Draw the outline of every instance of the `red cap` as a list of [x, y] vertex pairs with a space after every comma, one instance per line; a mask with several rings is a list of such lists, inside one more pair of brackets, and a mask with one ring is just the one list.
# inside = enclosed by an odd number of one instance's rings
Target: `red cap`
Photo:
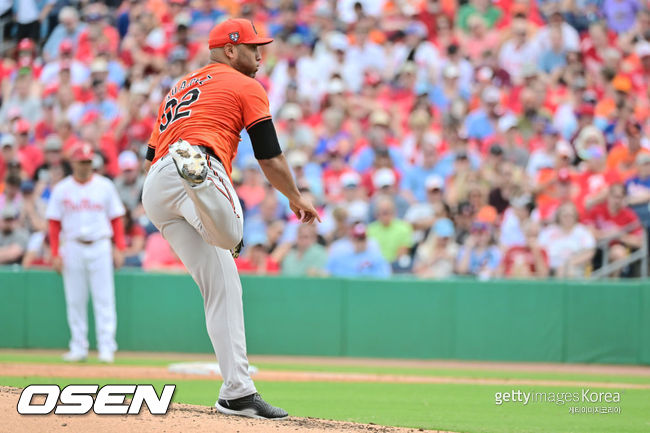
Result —
[[31, 39], [25, 38], [19, 42], [19, 43], [17, 47], [19, 52], [20, 51], [33, 51], [34, 47], [34, 43]]
[[23, 119], [18, 119], [20, 120], [17, 120], [14, 126], [15, 133], [19, 134], [29, 132], [30, 126], [29, 122], [27, 120]]
[[584, 103], [586, 104], [581, 104], [578, 109], [578, 114], [582, 116], [594, 116], [595, 112], [595, 108], [592, 104]]
[[571, 176], [569, 170], [565, 168], [563, 168], [558, 171], [557, 176], [559, 181], [562, 182], [567, 182], [571, 181]]
[[248, 44], [263, 45], [273, 42], [272, 38], [263, 38], [259, 36], [253, 24], [248, 19], [227, 19], [213, 28], [210, 32], [209, 37], [209, 48], [222, 47], [229, 43], [236, 45], [239, 44]]
[[92, 160], [94, 156], [94, 152], [92, 147], [90, 144], [81, 142], [75, 145], [71, 152], [71, 161], [88, 161]]
[[366, 228], [364, 224], [361, 223], [355, 224], [352, 229], [352, 236], [356, 238], [362, 239], [366, 237]]
[[64, 39], [60, 44], [59, 48], [60, 52], [72, 52], [73, 50], [73, 46], [72, 42], [68, 39]]

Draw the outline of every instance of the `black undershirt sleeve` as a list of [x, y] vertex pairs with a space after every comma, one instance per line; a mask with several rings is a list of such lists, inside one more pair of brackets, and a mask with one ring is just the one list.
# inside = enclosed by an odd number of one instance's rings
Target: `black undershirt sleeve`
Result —
[[275, 128], [271, 119], [267, 119], [255, 124], [247, 130], [251, 140], [254, 153], [256, 159], [270, 159], [276, 157], [282, 153]]
[[151, 146], [148, 146], [146, 157], [146, 160], [150, 161], [154, 161], [153, 160], [155, 156], [155, 148]]

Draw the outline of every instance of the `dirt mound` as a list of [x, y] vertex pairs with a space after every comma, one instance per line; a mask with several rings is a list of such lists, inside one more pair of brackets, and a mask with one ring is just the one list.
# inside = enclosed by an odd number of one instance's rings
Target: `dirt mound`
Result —
[[111, 415], [99, 416], [92, 413], [80, 416], [39, 415], [25, 416], [18, 414], [16, 408], [21, 390], [17, 388], [0, 387], [0, 417], [3, 421], [1, 431], [11, 433], [38, 432], [59, 433], [103, 432], [138, 433], [154, 432], [159, 433], [213, 432], [224, 433], [294, 433], [298, 432], [313, 433], [319, 432], [330, 433], [344, 432], [357, 433], [393, 433], [422, 432], [426, 430], [401, 428], [306, 418], [290, 417], [284, 420], [272, 421], [256, 420], [219, 414], [214, 408], [182, 404], [172, 404], [168, 413], [161, 416], [150, 415], [144, 407], [140, 415], [122, 416]]

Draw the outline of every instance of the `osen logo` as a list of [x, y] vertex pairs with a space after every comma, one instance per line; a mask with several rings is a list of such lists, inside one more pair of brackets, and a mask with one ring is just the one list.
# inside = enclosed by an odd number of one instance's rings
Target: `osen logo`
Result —
[[[61, 389], [56, 385], [29, 385], [22, 392], [17, 407], [18, 414], [27, 415], [44, 415], [53, 412], [58, 415], [78, 415], [87, 414], [92, 408], [95, 414], [102, 415], [112, 414], [125, 415], [139, 414], [143, 403], [145, 402], [150, 413], [156, 415], [166, 414], [177, 385], [165, 385], [159, 398], [153, 385], [105, 385], [99, 389], [99, 385], [69, 385]], [[45, 403], [38, 404], [34, 402], [34, 396], [45, 396]], [[133, 394], [130, 404], [125, 402], [126, 396]]]

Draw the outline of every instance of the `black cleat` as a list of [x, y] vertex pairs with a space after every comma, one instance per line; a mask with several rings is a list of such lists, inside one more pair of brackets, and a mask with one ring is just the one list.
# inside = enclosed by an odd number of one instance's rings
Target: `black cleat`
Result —
[[258, 419], [282, 419], [287, 417], [288, 413], [282, 409], [271, 405], [262, 399], [258, 393], [236, 399], [230, 400], [219, 399], [215, 406], [218, 412], [229, 415], [243, 416]]

